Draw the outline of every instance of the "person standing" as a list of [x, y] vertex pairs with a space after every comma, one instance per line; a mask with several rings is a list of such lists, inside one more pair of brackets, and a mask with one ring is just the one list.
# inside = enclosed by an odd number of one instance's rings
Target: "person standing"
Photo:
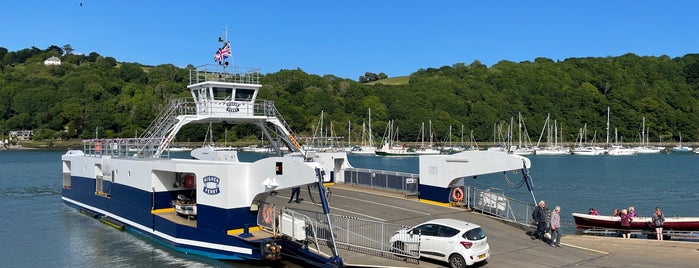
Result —
[[656, 232], [657, 240], [663, 240], [662, 232], [663, 228], [664, 220], [665, 222], [664, 216], [660, 208], [656, 206], [655, 211], [655, 212], [652, 217], [652, 220], [654, 224]]
[[532, 239], [540, 239], [544, 242], [544, 234], [546, 230], [547, 226], [547, 216], [546, 205], [544, 200], [540, 200], [536, 209], [532, 212], [532, 216], [533, 220], [537, 226], [537, 228], [533, 235]]
[[[293, 187], [291, 191], [291, 196], [288, 202], [289, 203], [293, 202], [292, 201], [296, 203], [300, 203], [299, 197], [300, 195], [300, 187]], [[295, 197], [295, 201], [294, 199]]]
[[627, 209], [622, 209], [620, 216], [620, 220], [622, 229], [622, 238], [630, 238], [630, 223], [632, 219], [633, 218], [629, 217]]
[[549, 244], [550, 246], [561, 247], [560, 244], [561, 235], [560, 230], [560, 206], [556, 206], [554, 210], [551, 214], [550, 222], [551, 236], [551, 240]]
[[635, 210], [635, 207], [634, 206], [630, 206], [628, 210], [628, 216], [632, 219], [638, 216]]

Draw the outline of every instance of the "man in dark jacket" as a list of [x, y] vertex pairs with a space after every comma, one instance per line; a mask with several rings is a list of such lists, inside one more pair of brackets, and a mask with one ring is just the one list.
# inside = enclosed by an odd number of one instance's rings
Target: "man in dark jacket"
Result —
[[547, 227], [547, 213], [545, 201], [541, 200], [536, 208], [532, 213], [532, 217], [534, 221], [537, 226], [537, 228], [533, 233], [532, 239], [539, 239], [544, 240], [544, 234]]

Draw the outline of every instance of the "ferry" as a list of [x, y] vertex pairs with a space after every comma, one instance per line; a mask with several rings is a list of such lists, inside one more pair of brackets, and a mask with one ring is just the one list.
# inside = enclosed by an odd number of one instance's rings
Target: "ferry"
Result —
[[[280, 236], [267, 230], [274, 230], [278, 211], [266, 200], [281, 190], [326, 181], [328, 176], [321, 176], [317, 170], [324, 159], [331, 159], [339, 169], [347, 157], [341, 153], [318, 155], [302, 151], [291, 130], [279, 113], [272, 101], [256, 99], [261, 86], [259, 68], [231, 67], [226, 63], [200, 66], [190, 71], [188, 88], [192, 98], [173, 99], [140, 137], [125, 139], [84, 139], [82, 150], [69, 150], [62, 157], [62, 199], [65, 204], [76, 208], [85, 214], [98, 218], [122, 229], [144, 235], [179, 252], [226, 260], [278, 260], [281, 254]], [[240, 162], [236, 150], [216, 150], [207, 147], [191, 150], [192, 159], [170, 158], [171, 145], [179, 130], [187, 124], [206, 124], [211, 123], [236, 124], [252, 124], [259, 127], [269, 143], [271, 156], [254, 162]], [[283, 147], [289, 148], [290, 153], [283, 155]]]
[[[69, 150], [62, 156], [62, 202], [117, 229], [139, 234], [179, 252], [224, 260], [253, 261], [279, 261], [283, 255], [290, 255], [316, 267], [343, 267], [343, 260], [338, 254], [327, 197], [324, 191], [326, 184], [341, 183], [360, 185], [377, 173], [372, 169], [360, 175], [348, 162], [346, 152], [316, 152], [304, 150], [272, 101], [256, 99], [261, 86], [259, 68], [231, 67], [219, 61], [219, 64], [203, 65], [190, 70], [188, 89], [192, 97], [171, 100], [139, 138], [83, 140], [83, 149]], [[526, 171], [531, 165], [530, 159], [501, 152], [470, 151], [449, 155], [420, 155], [419, 179], [411, 176], [389, 183], [414, 187], [420, 201], [448, 206], [461, 203], [462, 194], [454, 194], [460, 186], [456, 183], [466, 178], [475, 178], [483, 174], [520, 171], [531, 193], [531, 183]], [[239, 161], [236, 149], [222, 149], [209, 146], [192, 149], [190, 159], [171, 158], [168, 150], [180, 129], [187, 124], [217, 124], [253, 124], [260, 129], [269, 146], [268, 157], [252, 162]], [[278, 192], [305, 185], [317, 189], [329, 233], [327, 243], [332, 246], [332, 255], [320, 253], [319, 242], [325, 239], [306, 232], [306, 228], [315, 220], [277, 206], [274, 199]], [[310, 250], [307, 235], [314, 235], [316, 250]], [[361, 234], [364, 238], [373, 241], [372, 234]], [[394, 229], [382, 233], [390, 234]], [[419, 254], [410, 258], [421, 258]]]

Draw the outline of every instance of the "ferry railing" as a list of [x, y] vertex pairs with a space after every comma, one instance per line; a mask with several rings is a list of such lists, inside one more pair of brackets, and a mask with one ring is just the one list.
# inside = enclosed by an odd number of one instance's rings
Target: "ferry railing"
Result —
[[[305, 215], [312, 223], [308, 225], [313, 231], [315, 241], [321, 245], [330, 243], [331, 239], [330, 235], [334, 233], [334, 238], [335, 242], [340, 249], [391, 259], [398, 259], [418, 263], [420, 254], [419, 247], [419, 238], [410, 238], [404, 237], [399, 239], [404, 243], [405, 247], [401, 248], [397, 248], [392, 245], [390, 240], [396, 231], [410, 227], [406, 226], [340, 215], [331, 214], [330, 217], [332, 224], [328, 224], [325, 215], [321, 212], [302, 210], [295, 210], [287, 209], [296, 213]], [[332, 226], [332, 232], [330, 232], [330, 226]]]
[[227, 82], [247, 84], [260, 84], [260, 68], [233, 66], [210, 64], [198, 66], [194, 69], [190, 69], [189, 82], [190, 85], [198, 83], [210, 81], [221, 82]]
[[[279, 230], [283, 235], [296, 242], [300, 242], [306, 245], [310, 242], [314, 244], [318, 252], [323, 252], [321, 249], [321, 244], [319, 240], [319, 220], [312, 218], [305, 214], [285, 208], [281, 211], [281, 215], [279, 217]], [[322, 244], [324, 247], [327, 246], [327, 239], [322, 239], [325, 243]], [[324, 235], [326, 232], [322, 232]]]
[[473, 188], [470, 203], [471, 208], [484, 214], [486, 214], [508, 221], [528, 226], [534, 224], [531, 214], [535, 208], [533, 204], [511, 198], [511, 197], [506, 196], [502, 190], [497, 188], [481, 189]]
[[345, 183], [372, 188], [387, 190], [397, 191], [407, 196], [410, 195], [418, 195], [418, 189], [419, 175], [417, 174], [380, 170], [356, 168], [347, 168], [345, 171]]
[[[144, 139], [138, 138], [116, 138], [110, 139], [104, 138], [106, 139], [91, 139], [83, 140], [83, 151], [86, 155], [95, 156], [110, 156], [114, 158], [137, 157], [143, 157], [145, 152], [146, 152], [145, 156], [149, 156], [148, 152], [153, 152], [157, 147], [148, 151], [137, 149]], [[169, 158], [169, 151], [165, 150], [161, 156], [164, 158]]]

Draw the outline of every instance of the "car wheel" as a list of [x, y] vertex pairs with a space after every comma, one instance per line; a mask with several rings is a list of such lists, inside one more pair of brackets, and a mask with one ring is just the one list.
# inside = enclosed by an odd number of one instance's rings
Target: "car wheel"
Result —
[[449, 266], [452, 268], [463, 268], [467, 266], [464, 258], [459, 254], [452, 254], [449, 258]]

